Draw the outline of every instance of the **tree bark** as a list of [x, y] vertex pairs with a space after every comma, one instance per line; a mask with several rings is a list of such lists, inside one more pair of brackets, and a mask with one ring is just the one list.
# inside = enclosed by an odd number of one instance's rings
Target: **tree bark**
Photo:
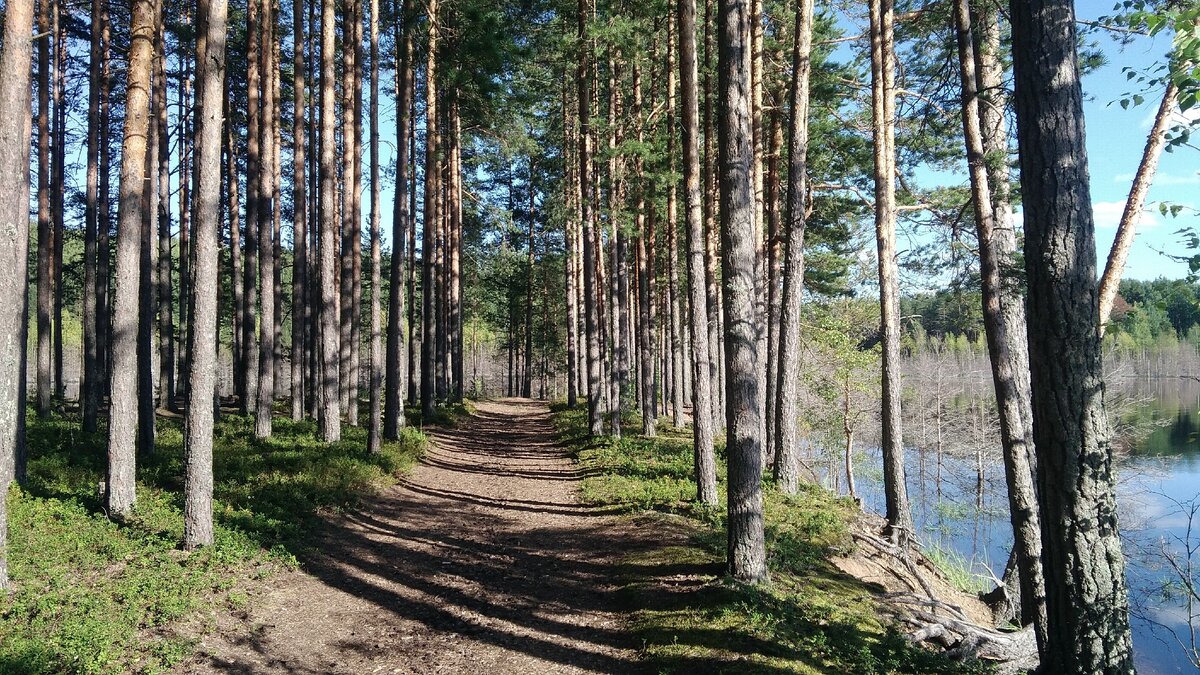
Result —
[[166, 51], [164, 31], [159, 30], [158, 48], [162, 55], [156, 59], [153, 98], [155, 117], [153, 122], [157, 137], [157, 173], [155, 201], [157, 209], [158, 258], [156, 292], [158, 316], [159, 346], [159, 380], [161, 401], [166, 408], [174, 410], [176, 406], [175, 351], [172, 286], [172, 252], [169, 162], [170, 155], [168, 131], [167, 86], [165, 70]]
[[1005, 289], [1003, 265], [1010, 263], [1015, 240], [999, 230], [997, 210], [993, 205], [979, 94], [982, 56], [975, 53], [990, 46], [973, 44], [970, 0], [956, 0], [953, 7], [962, 94], [962, 115], [979, 249], [983, 315], [999, 415], [1004, 462], [1021, 588], [1024, 622], [1034, 624], [1039, 649], [1044, 649], [1046, 616], [1041, 564], [1040, 526], [1029, 458], [1032, 440], [1028, 381], [1024, 378], [1028, 365], [1026, 341], [1021, 333], [1024, 320], [1017, 289]]
[[872, 100], [874, 151], [875, 221], [880, 291], [882, 353], [882, 448], [884, 471], [884, 487], [888, 528], [894, 537], [912, 534], [912, 522], [906, 491], [901, 409], [899, 288], [895, 238], [897, 210], [895, 200], [895, 56], [893, 30], [894, 16], [893, 0], [870, 0], [872, 58]]
[[156, 270], [156, 251], [158, 150], [157, 109], [155, 94], [157, 87], [157, 72], [161, 58], [161, 52], [164, 41], [162, 34], [161, 0], [153, 0], [154, 10], [154, 56], [151, 75], [151, 103], [146, 144], [146, 158], [141, 208], [138, 280], [139, 286], [139, 315], [137, 326], [138, 446], [138, 451], [144, 456], [152, 455], [155, 447], [156, 400], [155, 371], [157, 353], [154, 347], [157, 291], [154, 282]]
[[320, 234], [320, 289], [321, 303], [319, 308], [321, 331], [319, 382], [321, 393], [321, 413], [319, 421], [322, 439], [329, 444], [340, 440], [341, 432], [339, 385], [339, 329], [336, 309], [336, 262], [337, 254], [335, 240], [337, 223], [334, 210], [336, 170], [334, 125], [335, 121], [334, 76], [335, 27], [334, 0], [321, 0], [321, 12], [320, 179], [321, 183]]
[[588, 35], [588, 22], [591, 6], [589, 0], [579, 0], [577, 14], [579, 59], [577, 73], [577, 97], [579, 128], [579, 167], [578, 176], [581, 213], [584, 294], [587, 384], [589, 429], [591, 436], [601, 436], [603, 432], [602, 399], [599, 323], [596, 303], [597, 279], [595, 240], [595, 220], [592, 178], [593, 164], [590, 113], [591, 115], [592, 85], [591, 47]]
[[135, 503], [136, 436], [139, 418], [138, 400], [137, 337], [140, 300], [139, 275], [141, 229], [150, 110], [150, 81], [154, 52], [154, 6], [152, 0], [134, 0], [133, 5], [128, 63], [124, 131], [120, 174], [117, 255], [113, 310], [112, 372], [107, 483], [105, 494], [106, 507], [110, 515], [120, 518], [130, 514]]
[[[667, 256], [668, 292], [672, 379], [671, 397], [672, 423], [677, 428], [682, 428], [684, 424], [683, 404], [685, 396], [684, 385], [684, 370], [683, 327], [681, 317], [684, 302], [680, 294], [678, 235], [679, 230], [677, 194], [674, 180], [667, 187]], [[669, 30], [666, 82], [667, 93], [668, 163], [673, 174], [675, 166], [675, 114], [676, 80], [675, 55]]]
[[241, 414], [247, 415], [256, 408], [258, 397], [257, 388], [259, 371], [255, 337], [258, 314], [257, 280], [259, 269], [258, 257], [261, 198], [261, 130], [262, 120], [260, 100], [259, 12], [260, 0], [247, 0], [247, 101], [246, 212], [243, 244], [244, 248], [243, 265], [242, 370], [242, 380], [239, 394]]
[[526, 363], [521, 388], [521, 396], [528, 398], [532, 396], [532, 388], [533, 370], [529, 365], [533, 349], [533, 309], [534, 275], [536, 262], [535, 233], [536, 223], [534, 175], [536, 169], [532, 154], [529, 161], [528, 207], [527, 266], [526, 275], [526, 296], [524, 325], [525, 339], [524, 348]]
[[408, 190], [410, 157], [406, 140], [411, 104], [409, 94], [412, 75], [413, 40], [410, 28], [411, 14], [408, 10], [408, 0], [400, 0], [396, 39], [397, 63], [396, 99], [397, 139], [396, 179], [393, 207], [392, 254], [390, 269], [390, 287], [387, 334], [386, 377], [383, 418], [383, 437], [394, 441], [405, 422], [402, 398], [405, 386], [406, 364], [406, 345], [402, 318], [405, 312], [405, 265], [408, 241]]
[[197, 170], [196, 193], [195, 269], [194, 310], [192, 316], [193, 341], [188, 390], [190, 401], [187, 412], [185, 458], [184, 547], [189, 550], [213, 543], [212, 492], [213, 406], [207, 404], [215, 394], [217, 362], [218, 322], [217, 290], [218, 284], [222, 124], [222, 105], [225, 64], [226, 26], [228, 7], [226, 0], [200, 0], [198, 7], [199, 30], [204, 32], [203, 51], [197, 53], [197, 74], [198, 78], [195, 159]]
[[66, 39], [65, 26], [62, 20], [62, 3], [57, 1], [53, 5], [52, 27], [54, 48], [52, 90], [53, 97], [52, 162], [53, 171], [50, 191], [53, 232], [52, 292], [53, 296], [53, 370], [54, 396], [60, 400], [65, 399], [66, 393], [63, 367], [63, 272], [65, 230], [64, 207], [65, 196], [66, 124], [66, 109], [63, 101], [66, 61]]
[[1077, 53], [1074, 6], [1069, 0], [1011, 1], [1016, 110], [1024, 217], [1034, 438], [1037, 456], [1048, 632], [1041, 668], [1048, 673], [1134, 673], [1123, 560], [1118, 530], [1110, 433], [1104, 411], [1104, 386], [1097, 314], [1096, 256]]
[[809, 136], [809, 111], [814, 0], [802, 0], [796, 8], [792, 62], [793, 75], [790, 90], [792, 116], [789, 128], [789, 156], [787, 194], [787, 242], [783, 272], [783, 295], [780, 310], [778, 384], [776, 391], [775, 439], [776, 455], [773, 471], [778, 489], [785, 494], [796, 494], [800, 483], [799, 422], [801, 323], [805, 263], [804, 248], [807, 219], [806, 205], [809, 197], [807, 156]]
[[39, 417], [48, 418], [51, 411], [52, 324], [53, 240], [53, 223], [50, 191], [52, 173], [50, 146], [50, 99], [51, 43], [50, 39], [52, 4], [55, 0], [40, 0], [37, 31], [44, 37], [38, 40], [38, 68], [37, 72], [38, 110], [36, 118], [38, 168], [37, 207], [37, 276], [36, 295], [37, 315], [36, 380], [36, 410]]
[[[407, 400], [410, 405], [419, 405], [418, 389], [419, 379], [418, 318], [418, 305], [416, 295], [417, 268], [416, 245], [417, 175], [414, 168], [411, 172], [409, 187], [409, 213], [406, 228], [408, 241], [406, 287], [408, 315], [407, 336], [408, 344], [407, 355]], [[415, 66], [410, 52], [409, 66], [411, 75], [409, 92], [410, 108], [408, 112], [409, 124], [407, 131], [410, 163], [415, 163], [417, 155], [416, 134], [417, 103]]]
[[437, 129], [437, 55], [439, 35], [438, 0], [427, 0], [427, 15], [429, 23], [428, 50], [426, 69], [426, 106], [425, 199], [422, 247], [422, 295], [423, 299], [421, 357], [421, 384], [420, 399], [423, 424], [431, 421], [435, 413], [435, 353], [437, 337], [435, 263], [435, 242], [438, 217], [440, 165], [439, 152], [439, 135]]
[[304, 49], [304, 0], [293, 0], [293, 89], [293, 255], [290, 380], [292, 420], [299, 421], [305, 417], [305, 395], [312, 395], [311, 391], [306, 392], [304, 387], [308, 320], [308, 306], [306, 290], [308, 286], [308, 226], [306, 168], [306, 65]]
[[449, 356], [451, 361], [450, 376], [450, 397], [453, 402], [463, 402], [463, 325], [461, 276], [462, 236], [463, 217], [462, 208], [462, 135], [460, 109], [456, 95], [450, 108], [450, 131], [452, 135], [451, 158], [450, 226], [449, 285]]
[[751, 32], [748, 0], [719, 0], [719, 170], [726, 355], [726, 413], [728, 468], [728, 566], [730, 574], [739, 581], [754, 584], [767, 580], [766, 558], [761, 483], [763, 442], [761, 392], [759, 386], [760, 355], [758, 349], [759, 328], [756, 321], [755, 212], [753, 170], [753, 138], [751, 92]]
[[368, 452], [377, 453], [381, 448], [382, 424], [382, 388], [384, 361], [381, 331], [382, 315], [381, 299], [382, 281], [382, 262], [380, 220], [379, 127], [379, 51], [378, 46], [379, 0], [370, 0], [369, 57], [370, 62], [369, 145], [369, 166], [371, 186], [370, 227], [371, 280], [369, 401], [370, 415], [368, 426]]
[[781, 177], [781, 162], [783, 142], [782, 109], [782, 93], [773, 90], [771, 94], [773, 110], [769, 114], [769, 146], [766, 158], [767, 172], [765, 190], [767, 226], [766, 253], [766, 270], [763, 276], [767, 285], [766, 313], [764, 319], [766, 323], [766, 447], [763, 459], [765, 465], [773, 465], [779, 454], [777, 429], [779, 370], [779, 344], [780, 313], [782, 302], [780, 283], [780, 268], [782, 228]]
[[0, 351], [0, 592], [9, 588], [6, 544], [8, 535], [7, 494], [10, 482], [23, 477], [24, 434], [22, 417], [25, 406], [23, 391], [27, 325], [28, 207], [30, 132], [28, 125], [31, 95], [30, 78], [32, 54], [31, 29], [34, 13], [32, 0], [10, 0], [6, 3], [0, 64], [0, 184], [7, 187], [0, 192], [0, 267], [9, 273], [0, 276]]
[[[578, 248], [576, 240], [576, 231], [578, 227], [578, 186], [574, 175], [578, 165], [573, 162], [574, 120], [571, 116], [570, 89], [568, 82], [569, 67], [564, 61], [562, 73], [562, 90], [561, 94], [564, 170], [564, 196], [566, 219], [564, 231], [564, 284], [567, 309], [566, 343], [567, 375], [567, 407], [573, 409], [578, 405], [577, 373], [578, 359], [578, 305], [576, 301], [575, 270]], [[635, 84], [635, 95], [640, 97], [640, 91]]]
[[1166, 88], [1144, 148], [1142, 157], [1135, 175], [1099, 285], [1099, 333], [1104, 335], [1118, 291], [1121, 278], [1126, 261], [1133, 244], [1136, 228], [1141, 217], [1147, 196], [1157, 169], [1158, 162], [1166, 142], [1169, 123], [1176, 104], [1178, 86], [1171, 80]]
[[702, 86], [704, 93], [704, 177], [703, 181], [705, 236], [705, 273], [709, 334], [710, 375], [713, 404], [712, 416], [715, 434], [723, 430], [725, 421], [724, 388], [724, 343], [722, 339], [721, 291], [718, 275], [719, 264], [718, 243], [720, 237], [718, 219], [718, 199], [716, 109], [717, 94], [712, 75], [716, 72], [715, 55], [717, 51], [714, 32], [716, 22], [712, 16], [717, 0], [705, 0], [704, 34], [705, 56], [704, 80]]
[[[242, 339], [242, 323], [244, 319], [244, 309], [243, 288], [241, 281], [242, 263], [239, 180], [237, 154], [237, 132], [233, 124], [225, 124], [224, 129], [226, 161], [225, 177], [228, 187], [228, 208], [230, 255], [230, 285], [232, 290], [233, 302], [231, 313], [232, 370], [235, 393], [240, 396], [239, 391], [244, 379], [240, 370], [243, 363], [242, 353], [246, 347]], [[231, 92], [229, 86], [229, 73], [227, 68], [225, 72], [225, 82], [223, 86], [224, 116], [227, 121], [231, 118], [230, 107]]]
[[274, 0], [263, 0], [259, 34], [249, 39], [261, 39], [259, 50], [260, 72], [264, 78], [260, 111], [261, 155], [259, 165], [258, 250], [260, 301], [258, 377], [255, 434], [257, 438], [270, 438], [272, 431], [274, 393], [274, 363], [275, 337], [274, 320], [276, 295], [274, 280], [274, 267], [275, 263], [273, 235], [275, 210], [275, 162], [277, 157], [274, 128], [275, 92], [273, 81], [275, 70], [275, 23]]
[[692, 394], [694, 458], [695, 478], [698, 490], [697, 499], [702, 503], [712, 505], [717, 503], [716, 467], [713, 447], [712, 402], [708, 333], [707, 292], [705, 285], [705, 240], [699, 147], [700, 139], [698, 75], [696, 36], [696, 0], [679, 0], [677, 6], [681, 85], [682, 145], [685, 209], [687, 227], [688, 273], [690, 300], [689, 315], [692, 338], [692, 364], [693, 381]]
[[101, 46], [102, 55], [99, 118], [100, 172], [98, 190], [97, 231], [97, 327], [98, 379], [100, 383], [100, 397], [107, 395], [111, 389], [111, 346], [112, 340], [110, 279], [111, 259], [111, 210], [110, 206], [111, 182], [110, 164], [111, 156], [110, 94], [111, 84], [111, 27], [108, 5], [104, 1], [101, 8]]
[[86, 168], [84, 277], [83, 290], [83, 367], [81, 393], [82, 430], [86, 433], [95, 433], [98, 428], [98, 413], [102, 389], [98, 332], [98, 232], [99, 226], [98, 201], [99, 197], [100, 119], [99, 115], [103, 52], [102, 41], [102, 0], [92, 0], [90, 21], [89, 52], [89, 79]]

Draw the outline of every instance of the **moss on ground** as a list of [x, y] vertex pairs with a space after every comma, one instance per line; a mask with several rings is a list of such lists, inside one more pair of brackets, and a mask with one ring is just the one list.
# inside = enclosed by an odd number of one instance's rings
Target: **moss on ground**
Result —
[[[571, 446], [582, 469], [581, 499], [592, 505], [617, 506], [648, 527], [661, 528], [666, 543], [651, 550], [631, 553], [627, 561], [626, 597], [632, 612], [631, 624], [652, 672], [759, 673], [986, 673], [984, 665], [959, 663], [913, 645], [884, 619], [871, 587], [837, 570], [829, 558], [852, 547], [849, 528], [857, 510], [853, 503], [815, 486], [805, 486], [797, 496], [785, 496], [766, 486], [765, 519], [771, 582], [753, 587], [731, 581], [724, 572], [724, 511], [695, 504], [690, 431], [671, 428], [652, 440], [637, 435], [638, 426], [631, 426], [623, 439], [587, 439], [585, 411], [556, 408], [555, 421], [560, 434]], [[719, 494], [724, 501], [724, 448], [718, 446]]]
[[183, 454], [180, 421], [159, 419], [156, 454], [139, 459], [137, 504], [133, 517], [120, 525], [105, 516], [98, 488], [104, 472], [107, 443], [106, 434], [81, 434], [77, 417], [68, 414], [40, 421], [31, 413], [28, 433], [30, 456], [28, 486], [10, 489], [9, 565], [15, 591], [0, 601], [0, 673], [87, 673], [160, 672], [192, 655], [199, 635], [212, 624], [215, 611], [233, 610], [246, 601], [241, 585], [293, 565], [320, 513], [351, 507], [412, 469], [426, 445], [425, 437], [411, 428], [376, 455], [366, 453], [365, 430], [347, 427], [339, 444], [320, 443], [314, 423], [275, 419], [275, 436], [263, 442], [254, 438], [251, 419], [229, 415], [217, 424], [214, 447], [215, 545], [189, 554], [181, 551]]

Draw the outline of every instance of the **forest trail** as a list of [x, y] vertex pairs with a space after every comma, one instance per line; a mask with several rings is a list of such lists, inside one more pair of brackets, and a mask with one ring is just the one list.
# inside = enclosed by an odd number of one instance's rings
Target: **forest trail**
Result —
[[180, 672], [289, 673], [538, 673], [627, 672], [639, 670], [636, 647], [622, 625], [620, 590], [623, 557], [632, 550], [660, 545], [622, 519], [578, 503], [579, 470], [557, 440], [546, 403], [512, 399], [479, 403], [477, 412], [454, 427], [432, 429], [428, 455], [406, 481], [380, 494], [374, 503], [332, 519], [314, 538], [317, 552], [303, 558], [304, 571], [272, 576], [235, 620], [218, 620], [218, 630], [204, 638], [198, 659], [183, 665]]

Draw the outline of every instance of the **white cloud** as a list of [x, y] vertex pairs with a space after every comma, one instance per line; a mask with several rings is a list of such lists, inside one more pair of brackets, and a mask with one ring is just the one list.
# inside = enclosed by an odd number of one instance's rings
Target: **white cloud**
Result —
[[[1095, 225], [1099, 229], [1116, 229], [1120, 222], [1125, 206], [1125, 201], [1120, 201], [1093, 202], [1093, 213]], [[1147, 210], [1143, 210], [1141, 218], [1137, 224], [1139, 228], [1149, 228], [1159, 226], [1159, 222], [1154, 214]]]
[[[1191, 125], [1200, 122], [1200, 106], [1194, 106], [1186, 111], [1181, 111], [1177, 105], [1173, 107], [1169, 122], [1170, 127]], [[1157, 106], [1152, 106], [1140, 122], [1140, 128], [1147, 131], [1151, 128], [1158, 110]]]
[[[1188, 174], [1181, 174], [1157, 172], [1152, 182], [1152, 186], [1195, 186], [1200, 187], [1200, 172]], [[1114, 182], [1121, 184], [1127, 185], [1131, 183], [1134, 177], [1134, 173], [1123, 173], [1114, 176]]]
[[[1119, 224], [1125, 205], [1124, 201], [1093, 202], [1093, 216], [1096, 229], [1116, 229]], [[1160, 223], [1155, 213], [1144, 209], [1138, 225], [1139, 229], [1158, 227]], [[1017, 210], [1014, 214], [1014, 224], [1020, 229], [1023, 225], [1023, 212]]]

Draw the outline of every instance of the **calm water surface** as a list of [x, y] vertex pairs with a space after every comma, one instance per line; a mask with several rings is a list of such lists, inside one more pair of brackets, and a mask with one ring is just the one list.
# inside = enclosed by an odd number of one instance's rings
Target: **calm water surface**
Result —
[[[1169, 554], [1183, 567], [1187, 564], [1186, 543], [1190, 540], [1192, 549], [1200, 548], [1200, 382], [1173, 379], [1129, 382], [1122, 385], [1140, 401], [1127, 416], [1144, 430], [1131, 450], [1117, 462], [1119, 515], [1127, 562], [1136, 664], [1140, 673], [1152, 675], [1197, 672], [1186, 657], [1186, 646], [1190, 644], [1189, 609], [1179, 579], [1167, 561]], [[958, 458], [928, 450], [911, 449], [907, 458], [907, 482], [916, 525], [925, 548], [934, 548], [972, 568], [982, 584], [990, 585], [989, 575], [1001, 576], [1012, 542], [1002, 465], [994, 460], [985, 464], [983, 482], [979, 482], [975, 458]], [[855, 467], [859, 492], [866, 506], [882, 513], [883, 499], [878, 457], [873, 457]], [[1200, 640], [1200, 603], [1190, 611]], [[1191, 561], [1198, 571], [1192, 576], [1200, 581], [1200, 551], [1194, 551]]]

